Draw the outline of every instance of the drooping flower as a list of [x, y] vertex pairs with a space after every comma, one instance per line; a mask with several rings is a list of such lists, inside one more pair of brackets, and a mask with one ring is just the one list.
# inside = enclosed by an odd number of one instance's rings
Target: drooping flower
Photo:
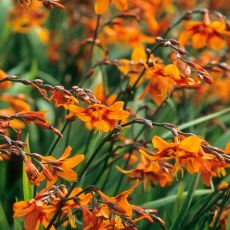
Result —
[[45, 226], [47, 226], [49, 222], [48, 215], [47, 213], [43, 212], [43, 203], [39, 201], [37, 201], [33, 199], [34, 200], [28, 201], [21, 201], [14, 204], [14, 218], [23, 217], [24, 217], [24, 226], [26, 230], [35, 230], [39, 229], [39, 225], [42, 224]]
[[212, 159], [203, 159], [200, 170], [201, 174], [201, 178], [203, 182], [206, 186], [210, 187], [211, 183], [211, 179], [214, 177], [221, 177], [226, 175], [225, 167], [227, 167], [226, 163], [224, 161], [220, 161], [217, 157], [212, 157]]
[[[59, 186], [54, 186], [44, 189], [37, 193], [37, 194], [32, 200], [28, 201], [20, 201], [15, 203], [13, 207], [14, 213], [14, 218], [19, 218], [23, 217], [25, 230], [36, 230], [40, 229], [40, 225], [47, 227], [50, 221], [58, 209], [60, 202], [64, 199], [67, 194], [67, 188], [63, 185], [57, 185]], [[90, 193], [85, 194], [82, 189], [82, 188], [78, 187], [73, 189], [69, 196], [68, 200], [63, 203], [62, 209], [61, 218], [67, 218], [67, 220], [62, 224], [64, 228], [69, 222], [72, 228], [76, 228], [75, 218], [74, 217], [72, 211], [77, 208], [81, 208], [88, 205], [91, 202], [92, 196]], [[56, 229], [53, 224], [50, 229], [54, 230]]]

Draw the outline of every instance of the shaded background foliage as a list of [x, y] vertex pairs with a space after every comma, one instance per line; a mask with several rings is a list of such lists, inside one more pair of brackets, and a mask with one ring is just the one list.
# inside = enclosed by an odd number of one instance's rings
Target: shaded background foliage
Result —
[[[81, 15], [88, 16], [92, 21], [96, 19], [93, 10], [93, 1], [68, 1], [65, 6], [67, 10], [52, 9], [44, 25], [50, 31], [48, 42], [43, 43], [40, 36], [35, 28], [27, 33], [15, 33], [7, 22], [8, 13], [14, 3], [8, 0], [1, 0], [0, 5], [0, 67], [10, 74], [17, 75], [24, 79], [32, 80], [36, 78], [40, 78], [53, 85], [62, 85], [68, 88], [73, 85], [82, 84], [82, 80], [90, 66], [90, 62], [87, 58], [90, 46], [78, 46], [81, 40], [93, 36], [94, 28], [89, 22], [88, 29], [82, 21]], [[138, 187], [132, 198], [135, 204], [143, 205], [148, 208], [155, 208], [159, 211], [159, 215], [165, 220], [166, 226], [170, 226], [178, 217], [178, 212], [183, 218], [183, 229], [208, 229], [212, 218], [205, 205], [208, 200], [213, 199], [217, 196], [212, 188], [206, 188], [202, 183], [198, 184], [199, 191], [195, 193], [195, 197], [184, 213], [179, 213], [184, 204], [184, 192], [190, 189], [194, 176], [186, 174], [183, 178], [179, 175], [176, 181], [169, 187], [152, 186], [148, 192], [144, 192], [142, 186]], [[230, 118], [229, 113], [221, 114], [213, 119], [206, 118], [201, 122], [196, 123], [197, 119], [229, 106], [229, 102], [223, 103], [215, 97], [202, 100], [197, 105], [191, 100], [191, 93], [184, 90], [179, 102], [169, 98], [154, 122], [167, 122], [186, 127], [183, 131], [201, 135], [213, 145], [223, 148], [230, 139]], [[22, 163], [15, 156], [6, 163], [0, 162], [0, 172], [1, 176], [0, 187], [0, 225], [2, 229], [12, 228], [21, 229], [21, 220], [15, 220], [13, 226], [12, 211], [12, 205], [14, 201], [23, 199]], [[75, 120], [64, 132], [64, 138], [60, 140], [53, 153], [54, 157], [60, 157], [66, 145], [71, 145], [74, 153], [85, 153], [86, 156], [94, 151], [100, 139], [104, 137], [103, 133], [86, 130], [81, 120]], [[48, 116], [54, 126], [61, 130], [64, 123], [65, 111], [59, 108], [58, 109], [42, 99], [34, 89], [18, 84], [14, 84], [7, 93], [17, 95], [23, 92], [29, 99], [34, 110], [49, 110]], [[107, 85], [108, 91], [118, 93], [120, 88], [124, 89], [128, 79], [123, 76], [119, 78], [120, 72], [113, 66], [101, 66], [96, 68], [93, 75], [83, 86], [94, 90], [97, 83], [102, 82]], [[79, 182], [82, 187], [89, 185], [98, 177], [97, 185], [99, 189], [106, 182], [105, 191], [109, 194], [113, 194], [116, 188], [116, 183], [121, 182], [120, 191], [127, 189], [127, 180], [113, 167], [109, 177], [104, 172], [104, 167], [101, 163], [96, 169], [89, 172], [85, 178]], [[171, 8], [166, 10], [163, 14], [170, 14], [171, 19], [176, 21], [181, 13], [190, 8], [200, 8], [205, 7], [217, 9], [229, 16], [229, 6], [228, 1], [183, 1], [172, 1]], [[23, 139], [28, 132], [31, 151], [46, 154], [56, 137], [48, 131], [29, 125], [23, 133]], [[109, 46], [109, 55], [111, 59], [129, 58], [131, 49], [122, 45]], [[165, 130], [155, 127], [151, 130], [146, 129], [141, 136], [144, 139], [149, 139], [155, 134], [169, 137]], [[140, 229], [160, 229], [158, 224], [141, 223]], [[168, 52], [159, 48], [155, 55], [167, 60]], [[106, 144], [101, 150], [98, 158], [102, 157], [109, 152], [110, 144]], [[93, 62], [98, 60], [104, 54], [97, 48]], [[157, 108], [151, 100], [147, 100], [146, 105], [153, 109]], [[132, 110], [137, 111], [141, 103], [132, 103]], [[213, 184], [218, 185], [224, 178], [214, 178]], [[194, 56], [198, 56], [200, 51], [194, 49], [189, 53]], [[131, 130], [137, 134], [141, 126], [134, 126]], [[149, 117], [143, 109], [138, 114], [142, 117]], [[123, 168], [125, 160], [121, 159], [116, 162]], [[230, 177], [228, 173], [224, 180], [230, 183]], [[132, 138], [131, 132], [125, 131], [128, 138]], [[138, 93], [142, 91], [145, 86], [141, 85], [138, 89]], [[71, 16], [75, 11], [76, 17]], [[157, 35], [149, 33], [152, 37]], [[211, 204], [210, 209], [215, 206]], [[199, 213], [195, 215], [198, 209]]]

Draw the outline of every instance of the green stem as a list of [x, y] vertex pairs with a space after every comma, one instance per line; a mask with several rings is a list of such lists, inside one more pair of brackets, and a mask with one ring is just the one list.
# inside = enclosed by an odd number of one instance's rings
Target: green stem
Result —
[[[75, 187], [77, 185], [78, 181], [75, 181], [71, 186], [69, 190], [64, 199], [60, 202], [57, 210], [50, 222], [46, 229], [47, 230], [49, 230], [54, 224], [56, 220], [61, 213], [62, 212], [62, 208], [66, 199], [69, 197], [72, 191]], [[107, 141], [107, 139], [110, 135], [110, 132], [101, 142], [96, 149], [92, 154], [84, 167], [79, 175], [79, 180], [80, 180], [82, 176], [83, 176], [90, 165], [100, 150], [104, 145]]]
[[96, 39], [97, 39], [99, 26], [100, 22], [100, 15], [97, 15], [96, 26], [93, 39], [92, 44], [90, 51], [90, 65], [91, 67], [93, 52], [94, 48]]
[[[105, 157], [104, 163], [102, 167], [102, 169], [96, 178], [93, 182], [92, 184], [96, 184], [98, 181], [102, 176], [102, 175], [106, 170], [107, 165], [110, 157], [113, 150], [113, 142], [112, 142], [109, 149], [109, 153], [106, 158]], [[99, 166], [100, 162], [99, 164], [96, 166]]]
[[[123, 173], [120, 177], [119, 181], [115, 190], [114, 195], [118, 194], [119, 191], [122, 183], [123, 177], [124, 179], [124, 175]], [[124, 169], [127, 169], [131, 156], [132, 152], [130, 150], [128, 158], [126, 161]]]
[[[61, 137], [59, 136], [58, 136], [51, 146], [49, 150], [47, 155], [52, 155], [52, 153], [59, 141]], [[62, 135], [63, 134], [69, 123], [69, 122], [70, 121], [66, 120], [64, 125], [61, 131]]]
[[170, 228], [170, 230], [177, 230], [182, 229], [182, 226], [181, 226], [188, 211], [191, 205], [192, 201], [194, 197], [195, 191], [199, 181], [200, 176], [199, 174], [194, 176], [193, 176], [188, 192], [188, 193], [182, 206], [177, 216], [173, 222]]

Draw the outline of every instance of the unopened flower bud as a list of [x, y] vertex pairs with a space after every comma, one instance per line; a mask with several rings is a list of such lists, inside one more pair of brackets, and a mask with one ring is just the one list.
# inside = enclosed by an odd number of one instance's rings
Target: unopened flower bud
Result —
[[163, 41], [163, 38], [159, 36], [160, 37], [156, 37], [156, 42], [160, 43], [161, 42]]
[[49, 170], [45, 167], [43, 165], [42, 171], [43, 175], [50, 181], [54, 180], [53, 179], [53, 177]]
[[40, 173], [39, 172], [35, 166], [29, 159], [25, 158], [24, 161], [25, 165], [25, 169], [30, 183], [33, 184], [38, 184], [39, 181], [38, 181], [40, 177]]

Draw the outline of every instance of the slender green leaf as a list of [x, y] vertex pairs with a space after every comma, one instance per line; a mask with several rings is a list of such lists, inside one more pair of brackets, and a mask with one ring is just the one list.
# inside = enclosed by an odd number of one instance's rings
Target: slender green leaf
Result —
[[14, 220], [14, 224], [13, 229], [15, 230], [19, 230], [23, 229], [23, 220], [19, 218], [15, 218]]
[[[167, 205], [176, 201], [178, 197], [178, 195], [176, 194], [172, 195], [170, 195], [170, 196], [153, 201], [142, 204], [141, 206], [145, 208], [158, 208]], [[197, 197], [209, 194], [213, 192], [213, 190], [209, 189], [199, 189], [195, 191], [194, 196], [195, 197]], [[185, 199], [187, 197], [188, 193], [187, 191], [185, 192], [183, 192], [183, 199]]]
[[170, 228], [170, 230], [177, 230], [181, 229], [181, 226], [183, 222], [188, 210], [189, 210], [191, 203], [194, 197], [195, 191], [198, 184], [200, 175], [199, 174], [194, 176], [193, 176], [188, 193], [184, 202], [177, 216], [174, 220]]
[[[33, 198], [34, 190], [34, 186], [29, 184], [29, 182], [25, 169], [25, 164], [23, 164], [23, 190], [24, 200], [29, 200]], [[29, 140], [29, 136], [27, 135], [26, 139], [26, 143], [25, 152], [30, 153]]]
[[[185, 129], [193, 126], [207, 121], [220, 116], [222, 115], [230, 112], [230, 108], [227, 108], [218, 112], [213, 113], [199, 118], [193, 120], [182, 124], [178, 126], [179, 130], [183, 130]], [[161, 137], [166, 138], [168, 137], [172, 134], [169, 132], [167, 132]]]
[[3, 207], [1, 203], [0, 204], [0, 229], [6, 230], [10, 230], [11, 229], [7, 220], [5, 212]]
[[176, 212], [177, 214], [180, 209], [182, 205], [184, 198], [184, 186], [182, 180], [179, 184], [178, 189], [177, 196], [173, 210], [174, 210], [173, 214], [173, 218], [175, 218]]

